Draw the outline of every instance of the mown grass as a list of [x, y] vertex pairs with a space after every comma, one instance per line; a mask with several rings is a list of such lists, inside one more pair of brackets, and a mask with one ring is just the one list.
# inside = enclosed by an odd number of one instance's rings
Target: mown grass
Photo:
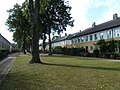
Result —
[[5, 80], [1, 85], [0, 88], [1, 86], [0, 90], [120, 90], [120, 63], [118, 62], [107, 61], [95, 59], [87, 59], [75, 57], [63, 56], [41, 56], [41, 60], [46, 64], [31, 64], [27, 63], [30, 61], [31, 56], [18, 56], [11, 70], [7, 76]]

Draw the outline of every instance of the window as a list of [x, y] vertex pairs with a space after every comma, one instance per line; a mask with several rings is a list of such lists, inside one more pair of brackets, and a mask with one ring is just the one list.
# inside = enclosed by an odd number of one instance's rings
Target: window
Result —
[[94, 34], [94, 40], [97, 40], [97, 34]]
[[88, 40], [88, 36], [86, 36], [85, 39], [86, 43]]
[[72, 44], [74, 44], [74, 40], [72, 40]]
[[120, 30], [118, 29], [116, 30], [115, 31], [115, 37], [120, 37]]
[[82, 42], [84, 42], [84, 38], [82, 36], [81, 41]]
[[78, 38], [78, 43], [80, 43], [80, 38]]
[[88, 53], [88, 47], [87, 45], [85, 51], [86, 49], [86, 53]]
[[112, 35], [111, 31], [107, 31], [107, 39], [111, 38], [111, 33]]
[[93, 51], [93, 46], [90, 46], [90, 53], [94, 52]]
[[100, 33], [100, 40], [103, 39], [104, 39], [103, 34], [104, 33]]
[[77, 39], [75, 39], [75, 45], [77, 43]]
[[94, 40], [93, 39], [92, 35], [90, 35], [90, 41]]

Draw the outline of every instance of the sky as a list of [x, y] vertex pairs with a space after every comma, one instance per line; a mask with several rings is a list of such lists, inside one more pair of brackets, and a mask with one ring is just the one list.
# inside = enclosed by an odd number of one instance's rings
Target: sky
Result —
[[[91, 27], [93, 22], [96, 22], [96, 26], [97, 25], [102, 23], [113, 19], [113, 14], [117, 13], [119, 18], [120, 14], [120, 0], [67, 0], [65, 1], [69, 1], [69, 5], [72, 7], [71, 14], [71, 15], [75, 21], [74, 22], [74, 27], [70, 28], [72, 27], [67, 27], [67, 29], [66, 33], [70, 34], [81, 31], [85, 30], [87, 28]], [[24, 2], [26, 0], [0, 0], [0, 32], [6, 39], [12, 43], [13, 43], [12, 36], [12, 32], [11, 34], [8, 30], [8, 28], [5, 24], [7, 17], [8, 19], [9, 13], [7, 13], [7, 9], [8, 11], [9, 9], [14, 7], [12, 6], [16, 4], [16, 3], [20, 4]]]

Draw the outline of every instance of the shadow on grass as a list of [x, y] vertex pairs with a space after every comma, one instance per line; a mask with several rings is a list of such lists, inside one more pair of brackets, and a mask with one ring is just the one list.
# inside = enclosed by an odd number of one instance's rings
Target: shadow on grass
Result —
[[79, 68], [90, 69], [103, 70], [107, 70], [116, 71], [120, 71], [120, 68], [115, 68], [103, 67], [99, 67], [87, 66], [81, 66], [73, 65], [61, 64], [57, 64], [47, 63], [45, 62], [41, 64], [46, 65], [56, 66], [63, 67], [68, 67]]

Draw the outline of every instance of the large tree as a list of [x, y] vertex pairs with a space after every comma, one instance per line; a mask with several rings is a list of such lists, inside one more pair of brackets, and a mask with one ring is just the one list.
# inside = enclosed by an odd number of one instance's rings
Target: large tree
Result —
[[[9, 11], [15, 12], [8, 18], [8, 19], [7, 23], [9, 27], [14, 33], [14, 37], [17, 37], [14, 40], [18, 41], [19, 44], [21, 44], [21, 39], [20, 36], [21, 35], [23, 35], [23, 39], [22, 41], [24, 41], [23, 45], [23, 46], [27, 44], [26, 43], [25, 41], [28, 40], [28, 41], [32, 40], [32, 58], [30, 62], [31, 63], [42, 63], [39, 57], [39, 39], [42, 35], [45, 43], [46, 34], [50, 35], [49, 36], [49, 53], [51, 56], [51, 38], [50, 36], [51, 32], [58, 32], [58, 34], [59, 34], [65, 30], [66, 30], [67, 25], [73, 26], [73, 21], [71, 20], [72, 18], [70, 13], [71, 7], [69, 5], [65, 4], [64, 0], [26, 0], [24, 4], [22, 5], [22, 9], [19, 10], [19, 5], [17, 9], [16, 8], [12, 8], [14, 9]], [[18, 34], [20, 33], [20, 34], [19, 36]], [[25, 36], [28, 35], [28, 37]], [[27, 45], [29, 45], [30, 41], [29, 43]]]

